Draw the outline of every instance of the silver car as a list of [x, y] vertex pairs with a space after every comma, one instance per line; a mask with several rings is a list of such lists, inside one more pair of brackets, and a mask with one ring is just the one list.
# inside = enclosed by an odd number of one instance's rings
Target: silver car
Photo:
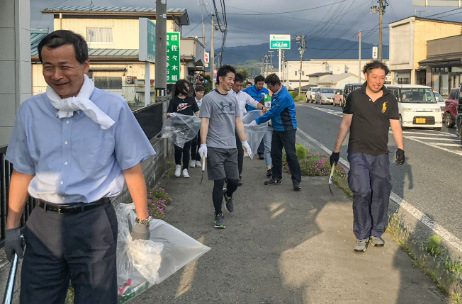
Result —
[[334, 99], [335, 89], [333, 88], [320, 88], [316, 93], [315, 103], [318, 104], [332, 104], [334, 103]]

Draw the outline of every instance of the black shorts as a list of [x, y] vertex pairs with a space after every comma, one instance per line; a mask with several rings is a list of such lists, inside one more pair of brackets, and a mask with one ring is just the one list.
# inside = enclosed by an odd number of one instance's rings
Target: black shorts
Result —
[[227, 149], [208, 147], [207, 152], [207, 164], [208, 180], [218, 180], [226, 178], [229, 179], [239, 179], [238, 164], [238, 157], [237, 148]]

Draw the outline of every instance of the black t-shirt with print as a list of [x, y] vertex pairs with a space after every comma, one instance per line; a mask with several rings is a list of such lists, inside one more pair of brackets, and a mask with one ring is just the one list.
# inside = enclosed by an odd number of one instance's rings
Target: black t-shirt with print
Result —
[[384, 87], [382, 89], [384, 95], [373, 102], [366, 93], [366, 82], [362, 87], [349, 94], [343, 113], [348, 114], [353, 114], [349, 139], [348, 152], [360, 152], [372, 155], [377, 155], [389, 153], [388, 147], [389, 119], [399, 120], [399, 114], [397, 101], [393, 94]]
[[185, 115], [194, 115], [194, 113], [199, 111], [199, 108], [194, 97], [187, 97], [184, 99], [182, 99], [178, 97], [175, 97], [170, 100], [169, 105], [167, 111], [169, 113], [177, 112], [177, 113]]

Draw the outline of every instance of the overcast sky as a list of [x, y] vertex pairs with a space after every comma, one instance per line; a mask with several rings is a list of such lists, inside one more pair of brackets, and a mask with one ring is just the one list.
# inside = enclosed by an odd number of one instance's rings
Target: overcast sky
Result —
[[[363, 31], [363, 41], [378, 44], [378, 14], [370, 14], [370, 7], [377, 5], [377, 0], [258, 0], [224, 0], [227, 14], [228, 34], [226, 47], [264, 43], [269, 41], [269, 34], [307, 35], [307, 43], [316, 44], [316, 38], [320, 37], [341, 38], [352, 40], [356, 39], [358, 29]], [[412, 7], [412, 0], [388, 0], [389, 5], [383, 18], [383, 43], [388, 44], [388, 23], [414, 15], [431, 18], [458, 21], [462, 20], [462, 10], [449, 7]], [[31, 0], [31, 28], [49, 28], [53, 27], [51, 15], [43, 15], [39, 12], [43, 9], [58, 6], [86, 6], [92, 4], [98, 6], [155, 7], [155, 0], [52, 0]], [[210, 27], [210, 14], [213, 10], [213, 0], [167, 0], [167, 8], [186, 8], [190, 19], [190, 25], [183, 28], [183, 36], [202, 36], [202, 10], [206, 11], [204, 15], [206, 26], [206, 44], [209, 49]], [[221, 44], [221, 33], [216, 31], [216, 48]], [[222, 20], [220, 0], [216, 0], [218, 11]]]

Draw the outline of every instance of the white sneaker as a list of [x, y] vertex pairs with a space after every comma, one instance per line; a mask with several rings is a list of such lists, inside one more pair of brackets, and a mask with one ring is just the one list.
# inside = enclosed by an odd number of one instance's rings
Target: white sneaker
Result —
[[196, 163], [196, 167], [200, 168], [202, 166], [201, 161], [197, 160], [195, 161]]
[[176, 178], [180, 177], [181, 173], [181, 165], [176, 165], [175, 174], [174, 172], [175, 177], [178, 177]]
[[183, 176], [183, 177], [188, 178], [190, 177], [188, 171], [189, 170], [185, 168], [185, 170], [184, 168], [182, 172]]
[[191, 160], [190, 162], [190, 166], [191, 168], [195, 168], [196, 166], [196, 161], [195, 160]]

